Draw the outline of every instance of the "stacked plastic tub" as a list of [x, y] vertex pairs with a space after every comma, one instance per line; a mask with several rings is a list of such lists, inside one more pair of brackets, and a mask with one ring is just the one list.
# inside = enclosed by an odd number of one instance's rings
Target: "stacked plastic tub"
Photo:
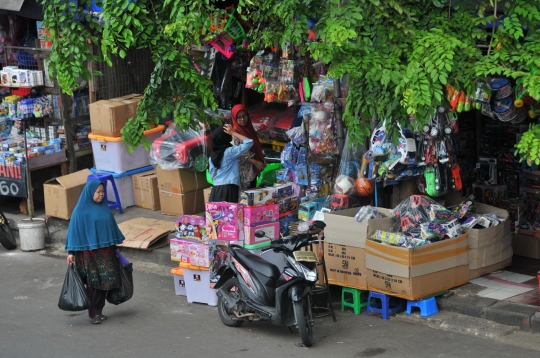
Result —
[[[120, 199], [122, 208], [130, 207], [135, 205], [132, 176], [136, 174], [152, 170], [154, 170], [149, 161], [149, 151], [140, 145], [130, 154], [127, 149], [126, 144], [122, 141], [121, 137], [109, 137], [100, 135], [90, 134], [89, 137], [91, 141], [96, 167], [91, 169], [94, 172], [107, 173], [113, 176], [118, 192]], [[145, 131], [144, 134], [151, 143], [158, 138], [164, 130], [164, 126], [160, 125], [155, 128]], [[111, 186], [107, 186], [107, 196], [108, 200], [115, 200], [114, 192]]]

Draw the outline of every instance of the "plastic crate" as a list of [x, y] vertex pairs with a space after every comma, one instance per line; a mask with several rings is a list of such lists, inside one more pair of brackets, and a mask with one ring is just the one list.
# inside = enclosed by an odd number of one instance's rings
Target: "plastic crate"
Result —
[[[90, 141], [91, 140], [96, 169], [116, 173], [124, 173], [132, 170], [150, 165], [149, 156], [150, 147], [147, 151], [141, 144], [130, 155], [121, 137], [108, 137], [89, 134]], [[151, 143], [159, 137], [165, 128], [162, 124], [154, 128], [143, 133]]]
[[[122, 209], [136, 205], [135, 204], [135, 198], [134, 194], [132, 176], [135, 174], [141, 173], [147, 171], [154, 170], [153, 166], [147, 166], [140, 168], [123, 173], [115, 173], [102, 170], [99, 170], [95, 168], [91, 168], [92, 173], [100, 172], [105, 173], [111, 174], [113, 176], [117, 189], [120, 198]], [[107, 199], [114, 202], [115, 198], [114, 192], [112, 186], [107, 186]]]
[[209, 268], [205, 267], [193, 266], [182, 262], [179, 266], [183, 269], [186, 289], [187, 297], [187, 301], [190, 303], [202, 303], [207, 304], [210, 306], [217, 306], [218, 301], [216, 291], [210, 287], [210, 277]]

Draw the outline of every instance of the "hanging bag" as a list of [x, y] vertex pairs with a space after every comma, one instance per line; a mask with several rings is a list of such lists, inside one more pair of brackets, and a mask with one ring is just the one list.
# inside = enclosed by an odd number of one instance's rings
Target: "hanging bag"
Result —
[[134, 292], [133, 279], [133, 268], [131, 263], [117, 251], [117, 256], [119, 259], [120, 265], [121, 287], [111, 290], [107, 292], [106, 300], [111, 304], [118, 305], [127, 301], [132, 297]]
[[74, 265], [69, 265], [65, 278], [58, 304], [58, 306], [61, 310], [68, 311], [80, 311], [88, 309], [90, 305], [90, 301], [82, 280], [76, 271]]

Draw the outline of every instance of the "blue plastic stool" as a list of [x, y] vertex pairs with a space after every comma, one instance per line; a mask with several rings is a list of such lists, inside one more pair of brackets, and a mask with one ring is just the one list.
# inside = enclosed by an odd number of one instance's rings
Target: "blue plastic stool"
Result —
[[418, 307], [420, 310], [420, 315], [423, 317], [428, 317], [434, 315], [438, 313], [438, 309], [435, 297], [431, 297], [431, 298], [423, 300], [407, 300], [407, 308], [406, 313], [411, 314], [412, 307]]
[[[108, 204], [110, 209], [118, 209], [120, 214], [123, 214], [122, 206], [115, 182], [112, 174], [104, 173], [95, 173], [87, 176], [87, 182], [91, 180], [99, 180], [103, 184], [105, 188], [104, 195], [104, 199]], [[109, 201], [107, 197], [107, 182], [110, 182], [112, 186], [116, 201]]]
[[[366, 314], [369, 316], [370, 312], [380, 313], [384, 320], [388, 320], [390, 314], [398, 312], [403, 309], [401, 299], [397, 298], [384, 294], [376, 292], [370, 291], [368, 298], [368, 302]], [[391, 305], [390, 302], [391, 299], [396, 299], [400, 302], [396, 305]], [[380, 308], [377, 301], [377, 300], [380, 300]]]

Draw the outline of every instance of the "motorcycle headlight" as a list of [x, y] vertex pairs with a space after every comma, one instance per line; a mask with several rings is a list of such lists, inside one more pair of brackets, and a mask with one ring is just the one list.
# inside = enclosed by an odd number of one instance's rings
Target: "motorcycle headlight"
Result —
[[318, 278], [317, 272], [316, 269], [312, 270], [295, 260], [291, 257], [287, 256], [287, 260], [293, 265], [298, 272], [301, 272], [306, 280], [312, 282], [316, 282]]

